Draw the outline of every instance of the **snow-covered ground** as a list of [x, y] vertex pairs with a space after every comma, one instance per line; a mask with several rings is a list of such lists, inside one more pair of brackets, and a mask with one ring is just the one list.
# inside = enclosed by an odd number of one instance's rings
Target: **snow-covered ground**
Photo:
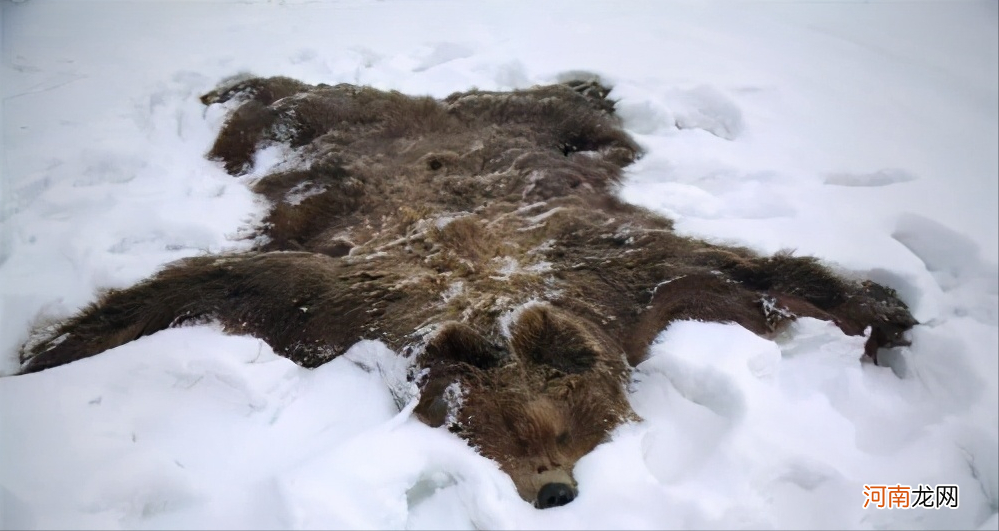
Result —
[[[196, 100], [222, 78], [243, 71], [326, 83], [347, 82], [438, 96], [470, 88], [507, 89], [554, 81], [574, 69], [596, 73], [612, 85], [627, 127], [647, 150], [620, 193], [629, 200], [662, 211], [685, 233], [771, 252], [787, 247], [896, 288], [923, 324], [912, 331], [913, 346], [884, 354], [890, 368], [859, 363], [862, 339], [847, 337], [825, 322], [803, 319], [773, 342], [733, 325], [679, 322], [665, 331], [636, 373], [632, 403], [646, 421], [621, 428], [575, 468], [581, 495], [566, 507], [539, 511], [520, 500], [510, 479], [448, 432], [429, 428], [397, 410], [375, 365], [390, 366], [393, 354], [371, 341], [317, 370], [300, 369], [254, 338], [224, 336], [211, 326], [168, 330], [74, 364], [27, 376], [0, 378], [0, 528], [984, 528], [999, 528], [999, 183], [998, 2], [828, 2], [824, 3], [339, 1], [335, 2], [35, 2], [1, 3], [3, 152], [0, 197], [0, 357], [4, 375], [17, 371], [16, 352], [33, 324], [71, 314], [104, 288], [129, 286], [175, 258], [250, 246], [244, 237], [266, 208], [237, 180], [202, 158], [224, 117]], [[864, 485], [959, 485], [959, 508], [864, 509]]]

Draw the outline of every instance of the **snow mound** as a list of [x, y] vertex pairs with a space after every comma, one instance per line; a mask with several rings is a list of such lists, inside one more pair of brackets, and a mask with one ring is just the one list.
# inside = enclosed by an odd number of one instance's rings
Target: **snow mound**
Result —
[[639, 134], [654, 135], [666, 134], [678, 130], [701, 130], [725, 140], [734, 140], [742, 133], [745, 127], [742, 111], [737, 104], [717, 88], [705, 84], [689, 89], [672, 88], [658, 95], [647, 91], [644, 98], [626, 100], [617, 106], [617, 111], [624, 121], [627, 128]]

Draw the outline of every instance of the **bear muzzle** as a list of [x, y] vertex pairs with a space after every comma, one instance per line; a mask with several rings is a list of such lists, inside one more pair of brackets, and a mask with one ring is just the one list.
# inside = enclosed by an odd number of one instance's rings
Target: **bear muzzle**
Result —
[[540, 509], [544, 509], [566, 505], [575, 499], [577, 493], [575, 488], [568, 484], [562, 483], [546, 483], [539, 491], [537, 499], [534, 503], [535, 507]]
[[578, 494], [576, 483], [571, 474], [562, 467], [545, 470], [539, 473], [532, 473], [526, 476], [516, 473], [521, 471], [513, 472], [511, 476], [517, 487], [518, 493], [523, 499], [539, 509], [544, 509], [566, 505], [574, 500]]

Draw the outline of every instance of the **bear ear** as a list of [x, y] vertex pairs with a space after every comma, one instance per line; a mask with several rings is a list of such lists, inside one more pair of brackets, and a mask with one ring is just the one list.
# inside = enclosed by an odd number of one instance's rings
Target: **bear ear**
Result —
[[413, 412], [420, 421], [431, 427], [440, 427], [446, 423], [449, 411], [449, 406], [446, 395], [447, 389], [451, 382], [444, 378], [433, 378], [422, 387], [419, 401]]
[[586, 330], [584, 323], [553, 308], [543, 305], [536, 305], [523, 309], [511, 328], [511, 344], [514, 351], [524, 359], [528, 361], [553, 367], [566, 373], [582, 373], [592, 368], [596, 361], [600, 347]]
[[491, 342], [467, 325], [456, 322], [450, 322], [443, 325], [426, 344], [423, 354], [423, 366], [429, 366], [438, 362], [462, 362], [481, 369], [488, 369], [499, 365], [507, 356], [507, 351], [501, 346]]
[[463, 363], [479, 369], [487, 370], [501, 364], [509, 356], [506, 348], [490, 341], [467, 325], [456, 322], [449, 322], [442, 325], [428, 341], [420, 355], [418, 365], [431, 369], [426, 380], [421, 385], [421, 397], [413, 413], [422, 421], [432, 427], [437, 427], [449, 422], [448, 429], [454, 432], [460, 431], [460, 424], [454, 424], [455, 408], [461, 404], [459, 381], [463, 375], [467, 375], [468, 369]]

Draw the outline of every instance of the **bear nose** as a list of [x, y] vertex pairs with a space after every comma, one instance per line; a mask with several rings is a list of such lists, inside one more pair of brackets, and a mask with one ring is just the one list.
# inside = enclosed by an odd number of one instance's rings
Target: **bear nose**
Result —
[[572, 487], [563, 483], [548, 483], [543, 486], [539, 492], [536, 504], [538, 508], [543, 509], [565, 505], [571, 502], [575, 497], [575, 493]]

